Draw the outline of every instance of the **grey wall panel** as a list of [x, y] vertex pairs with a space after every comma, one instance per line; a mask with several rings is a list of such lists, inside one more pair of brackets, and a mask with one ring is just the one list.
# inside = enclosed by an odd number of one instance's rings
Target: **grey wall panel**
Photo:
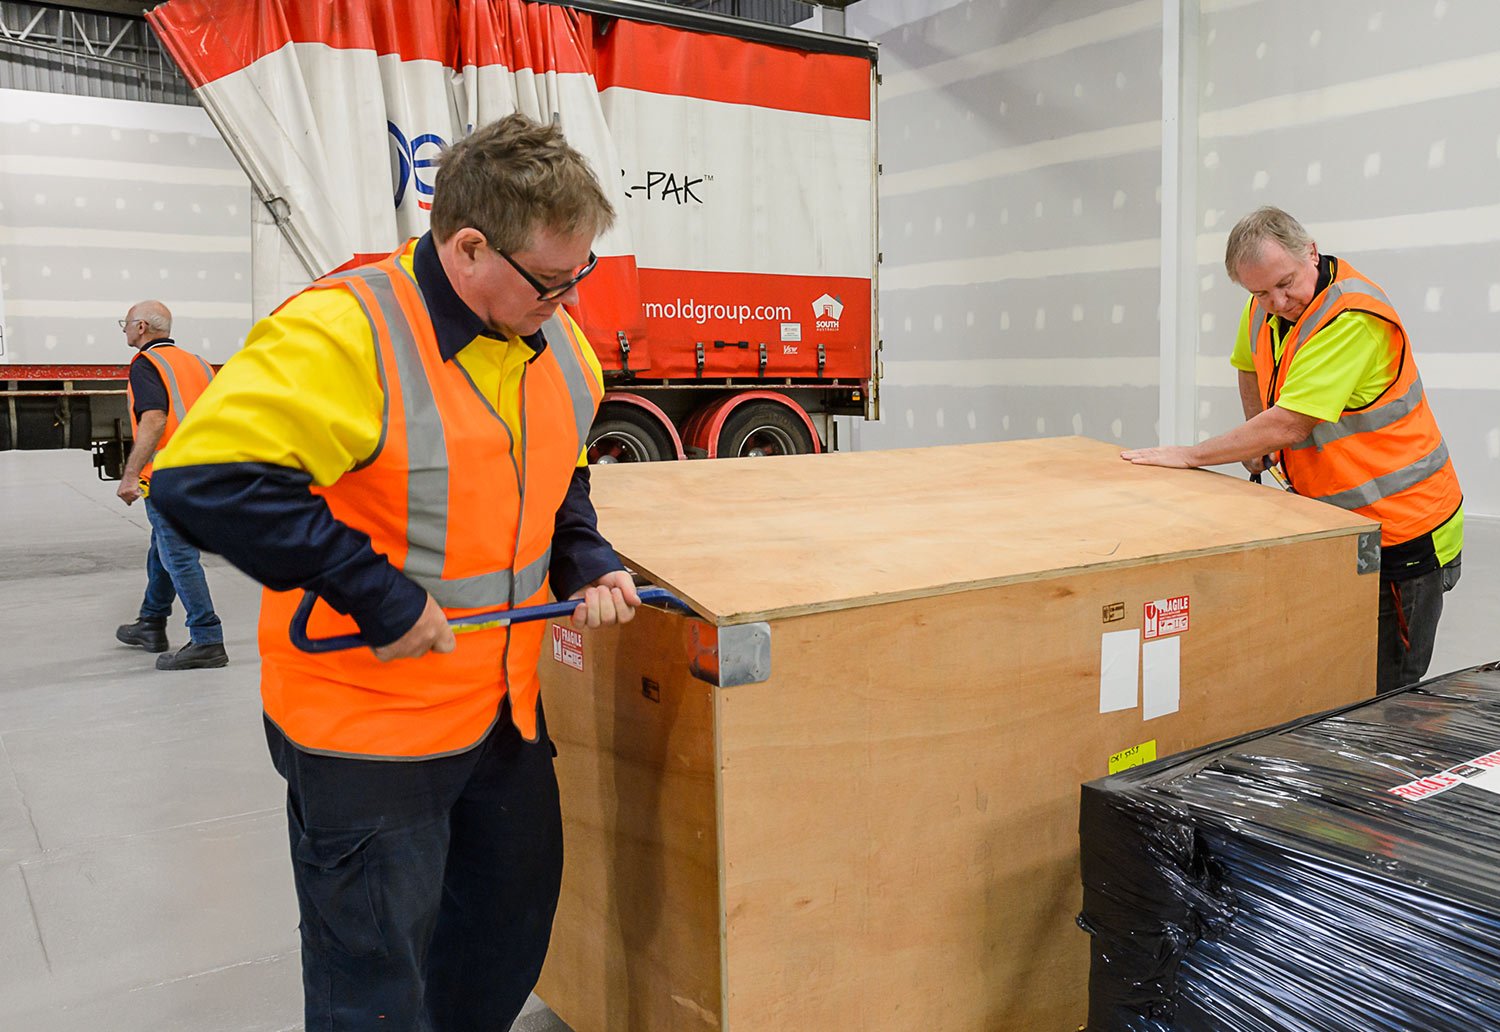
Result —
[[887, 387], [883, 420], [863, 427], [861, 446], [867, 449], [952, 444], [1077, 434], [1127, 446], [1133, 441], [1154, 439], [1157, 414], [1157, 393], [1154, 386], [1133, 388], [1116, 386], [1049, 391], [1029, 386], [941, 387], [907, 386], [897, 382]]
[[1497, 11], [1493, 4], [1460, 0], [1431, 0], [1422, 4], [1405, 0], [1260, 0], [1228, 3], [1205, 0], [1201, 24], [1202, 58], [1201, 84], [1214, 108], [1228, 108], [1284, 93], [1346, 89], [1350, 83], [1385, 78], [1401, 72], [1418, 72], [1421, 79], [1432, 75], [1436, 66], [1491, 54], [1495, 49]]
[[[1201, 143], [1200, 187], [1205, 198], [1278, 204], [1290, 211], [1311, 210], [1323, 222], [1370, 219], [1373, 215], [1408, 214], [1492, 205], [1500, 200], [1494, 179], [1497, 167], [1496, 104], [1500, 94], [1500, 56], [1495, 55], [1494, 88], [1415, 102], [1409, 100], [1377, 111], [1347, 113], [1339, 107], [1309, 123], [1268, 127], [1249, 119], [1209, 117]], [[1241, 212], [1221, 210], [1215, 214], [1222, 229], [1231, 225]], [[1216, 131], [1221, 121], [1234, 135]], [[1380, 198], [1380, 209], [1371, 211], [1373, 199]]]
[[1097, 160], [1070, 161], [960, 184], [936, 186], [914, 191], [882, 192], [881, 202], [882, 245], [889, 260], [910, 264], [1007, 253], [1051, 251], [1060, 248], [1139, 242], [1155, 257], [1161, 214], [1156, 196], [1160, 174], [1160, 150], [1154, 148]]
[[250, 326], [249, 184], [201, 109], [18, 91], [0, 91], [0, 284], [6, 307], [5, 345], [0, 364], [124, 364], [130, 357], [116, 322], [134, 302], [152, 297], [165, 302], [175, 315], [174, 336], [220, 362], [241, 344]]
[[[55, 163], [86, 161], [106, 164], [113, 158], [162, 167], [158, 177], [170, 169], [180, 170], [179, 175], [190, 182], [187, 170], [218, 170], [227, 174], [208, 179], [214, 182], [225, 182], [230, 174], [239, 172], [239, 167], [220, 140], [189, 132], [82, 123], [62, 124], [47, 123], [33, 117], [14, 121], [0, 121], [0, 153], [16, 164], [30, 158]], [[39, 167], [38, 171], [51, 173], [51, 168]]]
[[973, 372], [965, 372], [965, 361], [999, 369], [1009, 360], [1143, 358], [1154, 377], [1157, 354], [1156, 268], [1149, 267], [1083, 275], [1012, 279], [992, 284], [951, 284], [914, 290], [882, 289], [883, 338], [906, 342], [899, 353], [888, 345], [885, 358], [889, 368], [905, 362], [954, 362], [954, 385], [971, 382]]
[[901, 134], [901, 142], [919, 150], [933, 164], [972, 157], [977, 145], [987, 141], [1012, 146], [1041, 142], [1143, 122], [1156, 126], [1160, 113], [1160, 81], [1153, 71], [1149, 74], [1139, 66], [1140, 55], [1159, 51], [1159, 25], [1038, 60], [1025, 60], [1025, 48], [977, 56], [972, 70], [1003, 62], [1005, 66], [964, 80], [945, 84], [942, 90], [899, 93], [882, 102], [881, 119]]
[[880, 42], [881, 251], [880, 321], [885, 367], [882, 422], [860, 428], [860, 447], [888, 447], [1081, 433], [1129, 445], [1155, 443], [1157, 420], [1160, 186], [1160, 5], [1082, 0], [955, 4], [941, 0], [864, 0], [847, 11], [850, 30]]
[[1370, 2], [1347, 0], [1311, 5], [1292, 0], [1205, 4], [1200, 29], [1200, 271], [1204, 285], [1199, 346], [1202, 397], [1227, 399], [1199, 422], [1200, 435], [1228, 429], [1238, 418], [1227, 361], [1245, 295], [1228, 282], [1221, 263], [1224, 235], [1239, 217], [1263, 203], [1285, 207], [1306, 224], [1324, 250], [1349, 260], [1386, 287], [1408, 327], [1432, 404], [1454, 457], [1471, 514], [1500, 514], [1500, 188], [1500, 19], [1489, 4]]

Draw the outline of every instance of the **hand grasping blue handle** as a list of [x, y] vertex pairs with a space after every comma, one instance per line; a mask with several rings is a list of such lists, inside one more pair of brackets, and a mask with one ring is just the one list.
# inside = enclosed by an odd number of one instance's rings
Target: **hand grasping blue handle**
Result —
[[[449, 625], [456, 627], [475, 624], [490, 624], [507, 625], [570, 615], [580, 605], [580, 600], [563, 600], [528, 607], [490, 610], [449, 619]], [[369, 646], [365, 639], [356, 633], [315, 639], [308, 636], [307, 623], [318, 596], [311, 592], [305, 592], [290, 625], [290, 640], [297, 649], [310, 653], [327, 653]], [[688, 612], [690, 608], [667, 589], [659, 587], [643, 587], [638, 592], [642, 603]]]

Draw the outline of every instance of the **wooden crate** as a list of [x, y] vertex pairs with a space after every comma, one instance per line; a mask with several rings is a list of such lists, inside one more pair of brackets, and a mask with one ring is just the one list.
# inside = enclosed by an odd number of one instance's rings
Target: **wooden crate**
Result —
[[[1367, 569], [1378, 526], [1338, 509], [1213, 473], [1133, 467], [1100, 442], [1070, 438], [902, 451], [595, 468], [594, 493], [603, 528], [628, 564], [690, 601], [702, 620], [647, 610], [628, 629], [585, 633], [581, 652], [564, 640], [542, 665], [548, 722], [556, 742], [567, 840], [563, 894], [540, 996], [578, 1032], [705, 1030], [1071, 1032], [1085, 1022], [1089, 941], [1078, 928], [1077, 807], [1080, 786], [1137, 746], [1165, 755], [1373, 694], [1378, 576]], [[1188, 630], [1151, 641], [1152, 689], [1169, 685], [1168, 654], [1176, 649], [1181, 697], [1176, 711], [1146, 720], [1142, 704], [1102, 713], [1104, 634], [1143, 628], [1146, 602], [1188, 596]], [[690, 665], [715, 630], [759, 621], [769, 625], [772, 673], [762, 682], [720, 688], [692, 675]], [[1123, 647], [1113, 676], [1136, 677]]]

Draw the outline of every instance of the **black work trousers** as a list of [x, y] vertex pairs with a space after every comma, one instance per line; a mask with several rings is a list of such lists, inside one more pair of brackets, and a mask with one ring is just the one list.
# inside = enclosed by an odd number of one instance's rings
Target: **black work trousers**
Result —
[[267, 719], [266, 732], [273, 762], [288, 784], [287, 808], [293, 872], [300, 907], [306, 1032], [389, 1029], [393, 1032], [507, 1032], [541, 973], [558, 897], [562, 864], [562, 830], [551, 743], [539, 712], [537, 742], [526, 742], [512, 724], [507, 703], [481, 744], [459, 755], [419, 761], [373, 761], [316, 755], [299, 750]]
[[1437, 628], [1443, 610], [1444, 594], [1457, 583], [1461, 574], [1461, 555], [1445, 566], [1418, 577], [1397, 581], [1381, 578], [1378, 635], [1377, 693], [1385, 693], [1418, 682], [1425, 676], [1433, 655]]

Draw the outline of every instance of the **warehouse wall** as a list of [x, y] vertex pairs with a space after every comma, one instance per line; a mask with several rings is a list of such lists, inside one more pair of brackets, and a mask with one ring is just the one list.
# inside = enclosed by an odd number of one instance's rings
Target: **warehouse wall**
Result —
[[1356, 0], [1227, 2], [1205, 2], [1200, 27], [1200, 166], [1198, 175], [1201, 227], [1200, 433], [1220, 433], [1241, 415], [1227, 358], [1244, 299], [1222, 271], [1224, 235], [1241, 215], [1264, 203], [1284, 207], [1309, 226], [1324, 251], [1346, 258], [1386, 288], [1408, 328], [1432, 405], [1453, 455], [1471, 514], [1500, 514], [1500, 123], [1500, 19], [1493, 4]]
[[[1130, 445], [1156, 442], [1159, 366], [1161, 11], [1160, 0], [863, 0], [848, 10], [847, 31], [881, 43], [882, 270], [881, 321], [886, 363], [884, 421], [857, 429], [861, 448], [1078, 433]], [[1243, 297], [1221, 269], [1224, 240], [1235, 219], [1263, 203], [1279, 204], [1305, 220], [1327, 251], [1345, 256], [1384, 285], [1402, 312], [1474, 514], [1500, 514], [1500, 191], [1500, 20], [1486, 4], [1275, 0], [1202, 0], [1192, 41], [1197, 66], [1196, 168], [1198, 293], [1187, 306], [1197, 344], [1196, 437], [1222, 432], [1242, 418], [1228, 358]]]
[[116, 322], [134, 301], [158, 297], [175, 312], [175, 338], [212, 361], [222, 362], [241, 344], [250, 324], [250, 190], [245, 176], [201, 108], [0, 89], [0, 290], [5, 298], [7, 320], [0, 363], [31, 364], [124, 363], [131, 357]]
[[1160, 4], [1113, 0], [862, 0], [847, 11], [847, 31], [880, 43], [881, 250], [881, 322], [885, 363], [883, 421], [859, 429], [861, 448], [1016, 438], [1078, 433], [1130, 445], [1155, 443], [1159, 344]]

